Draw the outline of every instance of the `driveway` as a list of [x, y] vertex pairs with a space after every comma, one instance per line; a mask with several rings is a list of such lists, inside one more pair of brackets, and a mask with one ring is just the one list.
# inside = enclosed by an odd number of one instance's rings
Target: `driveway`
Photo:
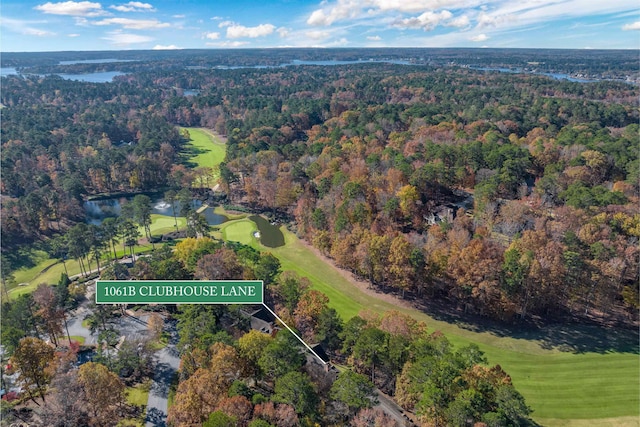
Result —
[[177, 338], [177, 333], [175, 329], [175, 324], [171, 323], [166, 326], [171, 335], [169, 343], [165, 348], [156, 353], [157, 359], [154, 376], [148, 399], [146, 420], [145, 427], [165, 427], [168, 413], [168, 396], [171, 383], [179, 367], [180, 361], [179, 353], [176, 348]]

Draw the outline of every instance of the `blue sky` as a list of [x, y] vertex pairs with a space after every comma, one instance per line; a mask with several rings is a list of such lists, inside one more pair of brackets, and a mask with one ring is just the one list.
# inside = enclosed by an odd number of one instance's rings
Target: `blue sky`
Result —
[[240, 0], [230, 1], [208, 0], [100, 1], [62, 1], [2, 0], [0, 12], [0, 52], [34, 51], [204, 48], [325, 47], [455, 47], [640, 49], [640, 9], [638, 0], [325, 0]]

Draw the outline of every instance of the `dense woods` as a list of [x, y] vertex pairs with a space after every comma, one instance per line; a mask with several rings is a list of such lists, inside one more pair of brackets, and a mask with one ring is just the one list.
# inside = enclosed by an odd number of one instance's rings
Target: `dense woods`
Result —
[[[269, 69], [204, 70], [200, 69], [141, 72], [120, 77], [112, 84], [71, 82], [57, 77], [6, 77], [3, 95], [3, 250], [58, 233], [84, 218], [80, 203], [88, 195], [183, 188], [192, 181], [191, 171], [179, 162], [182, 138], [174, 125], [208, 127], [228, 136], [227, 160], [221, 166], [222, 184], [232, 202], [289, 216], [298, 233], [338, 263], [380, 287], [420, 299], [443, 295], [470, 310], [504, 320], [531, 315], [550, 316], [594, 310], [608, 315], [615, 305], [635, 309], [638, 265], [638, 129], [637, 86], [607, 81], [586, 84], [555, 80], [541, 76], [478, 72], [474, 70], [374, 63], [343, 66], [303, 66]], [[199, 96], [181, 96], [181, 88], [198, 89]]]
[[[308, 279], [281, 268], [278, 258], [245, 245], [208, 238], [208, 226], [191, 206], [193, 181], [200, 172], [185, 160], [184, 146], [189, 136], [178, 127], [205, 127], [227, 137], [227, 155], [219, 169], [221, 198], [232, 205], [283, 222], [316, 249], [375, 288], [426, 308], [435, 301], [457, 312], [505, 323], [591, 321], [628, 326], [637, 321], [639, 291], [640, 183], [638, 86], [618, 81], [574, 82], [537, 75], [474, 70], [468, 66], [525, 67], [526, 62], [546, 57], [546, 70], [606, 76], [596, 61], [576, 71], [557, 56], [520, 50], [509, 57], [493, 51], [477, 62], [465, 52], [441, 52], [439, 57], [407, 51], [383, 58], [410, 59], [411, 65], [376, 62], [329, 66], [306, 65], [266, 68], [239, 68], [243, 65], [277, 65], [293, 59], [317, 60], [317, 52], [284, 52], [269, 61], [259, 51], [237, 56], [237, 63], [218, 62], [230, 69], [210, 68], [216, 56], [144, 58], [118, 68], [130, 72], [109, 83], [74, 82], [54, 75], [17, 75], [2, 78], [2, 280], [8, 279], [32, 247], [44, 248], [53, 257], [81, 261], [95, 260], [105, 279], [262, 279], [267, 286], [267, 303], [307, 341], [318, 344], [349, 369], [331, 379], [299, 350], [299, 343], [283, 332], [271, 336], [250, 330], [248, 316], [237, 307], [189, 306], [163, 308], [176, 319], [182, 368], [168, 420], [177, 426], [397, 425], [376, 406], [376, 388], [390, 395], [424, 425], [524, 425], [531, 411], [500, 366], [491, 366], [477, 346], [454, 348], [443, 335], [398, 312], [362, 314], [342, 320], [325, 295], [312, 288]], [[20, 374], [30, 383], [33, 399], [52, 420], [69, 404], [59, 392], [44, 400], [47, 386], [71, 388], [81, 401], [105, 405], [104, 410], [68, 415], [91, 425], [105, 425], [132, 412], [122, 399], [122, 384], [150, 376], [148, 354], [113, 357], [107, 350], [77, 372], [69, 370], [67, 359], [42, 341], [47, 336], [54, 345], [65, 337], [65, 311], [76, 303], [83, 290], [63, 277], [56, 288], [43, 287], [2, 307], [2, 342]], [[133, 252], [143, 229], [150, 243], [150, 200], [145, 194], [162, 192], [169, 203], [180, 201], [189, 236], [171, 247], [161, 246], [129, 267], [114, 262], [117, 244]], [[119, 217], [88, 225], [82, 203], [90, 196], [137, 193]], [[7, 64], [36, 72], [97, 71], [116, 64], [78, 64], [55, 68], [56, 54], [35, 64], [16, 54]], [[113, 311], [97, 309], [88, 320], [107, 348], [113, 340]], [[118, 391], [107, 403], [95, 383]], [[336, 51], [338, 60], [359, 60], [354, 51]], [[153, 320], [156, 338], [162, 335], [161, 320]], [[372, 51], [365, 58], [381, 59], [382, 52]], [[623, 54], [619, 71], [629, 67]]]

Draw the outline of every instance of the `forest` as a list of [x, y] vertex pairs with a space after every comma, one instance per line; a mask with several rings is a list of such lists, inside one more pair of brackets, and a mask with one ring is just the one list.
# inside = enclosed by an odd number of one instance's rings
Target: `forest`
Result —
[[[189, 201], [195, 196], [261, 215], [282, 224], [339, 266], [367, 282], [370, 287], [421, 307], [436, 302], [473, 319], [508, 325], [583, 323], [637, 329], [639, 292], [640, 184], [638, 86], [620, 81], [573, 82], [530, 73], [505, 73], [469, 67], [525, 67], [532, 61], [547, 64], [545, 71], [619, 78], [632, 74], [626, 55], [613, 52], [570, 52], [582, 61], [569, 61], [554, 51], [453, 50], [439, 51], [336, 50], [327, 52], [284, 50], [268, 58], [267, 66], [294, 60], [378, 60], [382, 62], [259, 68], [241, 65], [265, 65], [267, 54], [249, 51], [221, 62], [219, 52], [144, 53], [118, 52], [117, 57], [140, 62], [56, 65], [61, 53], [29, 58], [24, 54], [2, 55], [3, 66], [19, 67], [25, 73], [91, 72], [117, 69], [126, 73], [107, 83], [74, 82], [55, 75], [20, 74], [2, 77], [2, 277], [5, 295], [15, 272], [29, 262], [30, 249], [38, 248], [59, 259], [95, 260], [103, 278], [150, 280], [256, 278], [266, 281], [269, 303], [309, 341], [322, 344], [331, 359], [350, 367], [331, 382], [296, 350], [297, 344], [281, 333], [273, 337], [251, 331], [238, 308], [191, 306], [165, 308], [176, 321], [182, 365], [169, 420], [174, 426], [208, 425], [397, 425], [376, 407], [376, 389], [389, 395], [421, 425], [524, 425], [532, 412], [500, 366], [491, 364], [476, 346], [453, 347], [445, 336], [399, 312], [368, 313], [344, 320], [307, 279], [282, 269], [274, 255], [213, 237]], [[67, 380], [84, 400], [101, 399], [86, 387], [88, 375], [100, 376], [117, 388], [150, 375], [149, 359], [139, 355], [131, 363], [107, 352], [75, 372], [40, 338], [63, 339], [64, 311], [81, 297], [63, 278], [51, 295], [43, 288], [10, 302], [3, 298], [2, 343], [18, 364], [37, 347], [46, 376], [33, 380], [33, 401], [45, 400], [45, 385]], [[187, 230], [170, 246], [159, 244], [130, 268], [114, 262], [117, 244], [133, 250], [140, 238], [139, 224], [150, 243], [149, 193], [182, 203]], [[203, 127], [226, 137], [226, 157], [215, 171], [195, 167], [183, 155], [189, 136], [183, 127]], [[120, 218], [88, 225], [83, 204], [88, 198], [117, 194], [137, 195]], [[115, 313], [97, 310], [94, 328], [108, 342]], [[98, 413], [73, 414], [79, 425], [110, 425]], [[193, 187], [194, 180], [212, 174], [220, 180], [215, 192]], [[43, 417], [55, 417], [65, 396], [53, 393]], [[115, 400], [109, 407], [118, 416], [131, 415], [132, 409]], [[598, 54], [618, 58], [607, 70], [599, 69]], [[407, 60], [408, 65], [389, 63], [389, 59]]]

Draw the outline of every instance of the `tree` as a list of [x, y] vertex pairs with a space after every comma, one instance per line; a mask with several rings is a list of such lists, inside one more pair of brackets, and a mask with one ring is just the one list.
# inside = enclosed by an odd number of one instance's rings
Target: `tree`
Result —
[[117, 256], [115, 245], [118, 235], [118, 220], [113, 217], [108, 217], [103, 220], [101, 224], [102, 233], [105, 240], [107, 242], [110, 244], [113, 252], [113, 259], [116, 260]]
[[64, 311], [59, 305], [55, 294], [52, 288], [45, 284], [40, 284], [33, 294], [34, 302], [39, 305], [39, 309], [36, 313], [42, 320], [46, 330], [52, 342], [56, 345], [58, 345], [58, 336], [62, 334], [63, 330]]
[[237, 421], [235, 417], [230, 416], [219, 410], [211, 413], [206, 422], [202, 423], [202, 427], [229, 427], [238, 426]]
[[365, 408], [369, 408], [377, 402], [374, 385], [364, 376], [349, 370], [346, 370], [339, 374], [338, 378], [331, 387], [330, 394], [331, 398], [347, 406], [349, 411], [349, 416], [353, 416], [358, 410]]
[[215, 410], [223, 399], [227, 398], [227, 393], [231, 385], [235, 380], [239, 371], [239, 362], [234, 348], [221, 343], [215, 343], [210, 350], [212, 354], [209, 365], [199, 368], [186, 380], [179, 384], [175, 399], [174, 405], [170, 408], [167, 421], [178, 426], [199, 424], [206, 420], [208, 415]]
[[197, 211], [190, 211], [187, 217], [187, 237], [201, 237], [209, 235], [210, 227], [205, 216]]
[[305, 359], [304, 355], [300, 352], [297, 340], [287, 331], [281, 331], [272, 342], [267, 345], [258, 361], [258, 364], [264, 373], [271, 378], [277, 378], [281, 377], [287, 373], [299, 369], [303, 364]]
[[119, 225], [120, 235], [122, 237], [123, 247], [129, 247], [132, 259], [133, 261], [135, 257], [134, 248], [138, 243], [138, 239], [141, 235], [138, 228], [132, 220], [127, 218], [121, 217], [121, 221]]
[[73, 369], [66, 372], [58, 372], [51, 384], [52, 390], [46, 404], [42, 409], [42, 418], [45, 425], [53, 427], [83, 427], [89, 425], [88, 407], [85, 401], [84, 391], [78, 380], [78, 374], [77, 370]]
[[66, 235], [70, 256], [77, 259], [80, 265], [82, 273], [86, 276], [88, 272], [82, 259], [89, 254], [90, 249], [88, 235], [88, 226], [82, 222], [69, 229]]
[[255, 275], [258, 280], [263, 280], [265, 286], [272, 284], [281, 271], [281, 265], [279, 260], [275, 256], [270, 253], [264, 253], [260, 255], [258, 263], [255, 268]]
[[310, 286], [310, 281], [306, 278], [302, 278], [296, 273], [292, 271], [285, 271], [280, 276], [278, 280], [278, 284], [276, 289], [280, 302], [283, 303], [285, 307], [291, 311], [295, 310], [296, 307], [300, 298]]
[[171, 189], [167, 191], [166, 191], [164, 195], [164, 197], [165, 201], [171, 205], [172, 213], [173, 214], [176, 231], [178, 230], [177, 215], [176, 203], [178, 196], [175, 190]]
[[375, 378], [376, 367], [383, 362], [387, 349], [387, 334], [384, 332], [376, 328], [365, 328], [357, 339], [353, 348], [353, 354], [356, 359], [369, 366], [370, 370], [371, 380], [373, 382]]
[[298, 414], [303, 415], [315, 415], [318, 398], [311, 382], [307, 375], [296, 371], [292, 371], [277, 379], [275, 385], [275, 393], [273, 399], [275, 402], [279, 402], [289, 404], [293, 406]]
[[262, 355], [265, 349], [273, 340], [271, 336], [256, 330], [251, 330], [238, 339], [238, 347], [240, 351], [240, 355], [246, 359], [252, 367], [258, 367], [258, 361]]
[[24, 385], [24, 387], [32, 400], [37, 404], [34, 393], [39, 394], [43, 402], [45, 402], [45, 391], [53, 375], [54, 349], [45, 342], [37, 338], [31, 337], [26, 337], [21, 340], [11, 359], [11, 363], [19, 373], [19, 379]]
[[324, 294], [315, 290], [309, 290], [303, 294], [298, 303], [294, 312], [296, 327], [301, 330], [306, 337], [313, 339], [316, 333], [317, 323], [321, 313], [328, 308], [329, 298]]
[[236, 395], [237, 396], [228, 397], [221, 400], [217, 407], [218, 410], [236, 420], [238, 426], [242, 427], [246, 427], [251, 418], [253, 407], [252, 403], [244, 396]]
[[151, 333], [154, 340], [159, 340], [162, 336], [164, 329], [164, 319], [160, 314], [156, 313], [152, 313], [149, 317], [148, 322], [148, 328]]
[[360, 411], [351, 421], [350, 425], [354, 427], [400, 427], [400, 425], [390, 416], [386, 414], [379, 408], [365, 408]]
[[242, 279], [243, 275], [243, 268], [233, 250], [225, 248], [220, 248], [212, 254], [207, 254], [198, 260], [195, 275], [196, 279], [215, 280], [225, 280]]
[[78, 380], [84, 391], [87, 404], [91, 419], [91, 424], [95, 426], [109, 426], [114, 424], [114, 422], [120, 418], [119, 414], [120, 410], [126, 403], [125, 392], [125, 386], [115, 373], [109, 371], [105, 366], [98, 363], [90, 362], [84, 364], [79, 368], [78, 375]]
[[152, 247], [155, 251], [155, 246], [153, 241], [151, 237], [150, 224], [151, 226], [151, 213], [152, 211], [151, 200], [148, 196], [139, 194], [134, 197], [132, 201], [133, 209], [133, 218], [138, 224], [144, 228], [147, 239], [152, 245]]

